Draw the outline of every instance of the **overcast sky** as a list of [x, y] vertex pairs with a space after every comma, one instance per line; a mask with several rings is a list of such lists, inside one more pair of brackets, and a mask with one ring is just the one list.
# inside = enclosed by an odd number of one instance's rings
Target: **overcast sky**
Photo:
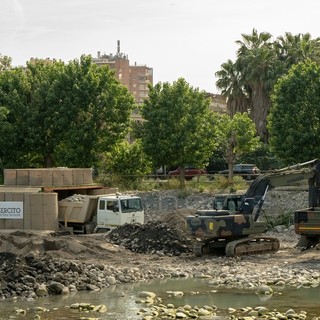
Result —
[[23, 65], [32, 57], [61, 59], [66, 62], [78, 58], [83, 54], [90, 54], [95, 58], [99, 50], [103, 53], [116, 53], [118, 40], [120, 40], [121, 52], [127, 54], [131, 64], [144, 64], [154, 69], [154, 82], [172, 82], [182, 77], [194, 87], [214, 93], [218, 92], [215, 85], [215, 72], [219, 70], [221, 65], [229, 59], [234, 60], [238, 47], [234, 42], [242, 39], [241, 34], [251, 34], [254, 27], [259, 32], [270, 32], [275, 38], [289, 32], [295, 35], [299, 33], [310, 33], [313, 38], [320, 37], [320, 0], [314, 0], [152, 0], [0, 0], [1, 13], [0, 22], [0, 53], [12, 57], [14, 66]]

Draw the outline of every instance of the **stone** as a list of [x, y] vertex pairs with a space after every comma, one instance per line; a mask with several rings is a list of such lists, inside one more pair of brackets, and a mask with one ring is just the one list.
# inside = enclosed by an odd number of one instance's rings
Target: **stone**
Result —
[[110, 285], [115, 285], [117, 282], [115, 277], [114, 276], [110, 276], [106, 278], [107, 283]]
[[176, 319], [183, 319], [187, 318], [187, 315], [184, 313], [180, 311], [176, 313]]
[[138, 297], [143, 298], [149, 298], [154, 299], [156, 298], [156, 294], [153, 292], [146, 291], [142, 291], [138, 293]]
[[55, 294], [60, 294], [62, 291], [64, 287], [64, 285], [62, 283], [53, 281], [54, 282], [51, 282], [48, 286], [49, 291], [53, 292]]
[[35, 292], [38, 297], [40, 297], [47, 296], [48, 294], [48, 290], [46, 285], [45, 284], [41, 284], [36, 288]]

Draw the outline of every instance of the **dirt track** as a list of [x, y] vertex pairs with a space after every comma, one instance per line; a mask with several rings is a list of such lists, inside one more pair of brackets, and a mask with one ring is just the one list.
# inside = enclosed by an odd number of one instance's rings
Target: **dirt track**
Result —
[[[90, 262], [101, 262], [114, 265], [126, 265], [130, 262], [136, 261], [140, 264], [144, 262], [149, 263], [152, 259], [156, 257], [171, 264], [178, 259], [182, 263], [185, 261], [198, 261], [207, 257], [195, 258], [188, 248], [191, 248], [191, 239], [183, 232], [184, 222], [184, 217], [190, 213], [191, 210], [181, 209], [169, 212], [159, 221], [146, 223], [145, 228], [137, 227], [123, 227], [112, 235], [99, 234], [85, 235], [70, 235], [56, 236], [50, 232], [20, 231], [1, 231], [0, 236], [0, 252], [7, 252], [23, 256], [32, 254], [35, 255], [45, 255], [54, 258], [67, 259]], [[281, 233], [272, 233], [271, 235], [280, 239], [281, 246], [279, 252], [273, 255], [266, 255], [267, 259], [266, 263], [280, 264], [284, 261], [297, 264], [303, 261], [312, 264], [319, 261], [320, 257], [320, 252], [315, 248], [302, 252], [300, 249], [294, 248], [299, 238], [292, 229]], [[264, 255], [240, 258], [263, 263], [264, 259]], [[136, 246], [132, 247], [132, 238], [136, 242]], [[165, 242], [174, 243], [171, 247]]]

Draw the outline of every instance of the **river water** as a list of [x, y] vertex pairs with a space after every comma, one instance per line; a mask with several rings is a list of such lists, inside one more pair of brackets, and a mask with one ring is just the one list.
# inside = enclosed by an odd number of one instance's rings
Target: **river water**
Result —
[[[220, 288], [211, 288], [207, 279], [169, 279], [112, 286], [97, 292], [79, 292], [75, 294], [63, 296], [52, 296], [31, 301], [25, 300], [7, 300], [0, 302], [0, 319], [20, 319], [33, 320], [36, 314], [40, 314], [41, 320], [78, 319], [82, 317], [95, 318], [102, 320], [138, 320], [143, 318], [137, 315], [140, 308], [147, 308], [147, 306], [137, 303], [139, 291], [151, 291], [155, 293], [163, 299], [163, 304], [172, 303], [177, 307], [188, 304], [194, 306], [214, 305], [218, 307], [219, 315], [226, 315], [229, 307], [236, 308], [247, 307], [266, 306], [269, 310], [276, 309], [281, 312], [284, 312], [291, 308], [298, 312], [302, 310], [307, 311], [308, 317], [320, 316], [320, 287], [312, 288], [288, 288], [282, 291], [277, 289], [271, 297], [260, 297], [253, 291], [246, 291], [234, 289]], [[96, 312], [84, 313], [74, 309], [65, 308], [74, 303], [83, 303], [83, 302], [97, 305], [104, 304], [109, 310], [105, 313], [101, 314]], [[23, 317], [15, 313], [15, 308], [23, 309], [27, 312]], [[170, 291], [182, 291], [184, 296], [174, 297]], [[42, 307], [49, 310], [45, 312], [36, 312], [34, 307]]]

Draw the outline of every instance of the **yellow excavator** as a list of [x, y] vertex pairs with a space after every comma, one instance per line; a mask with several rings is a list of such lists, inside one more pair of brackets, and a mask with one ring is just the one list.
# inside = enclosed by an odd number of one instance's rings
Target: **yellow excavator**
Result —
[[319, 242], [320, 234], [320, 193], [319, 189], [320, 185], [320, 159], [315, 159], [310, 161], [283, 168], [259, 175], [251, 184], [243, 196], [227, 195], [214, 203], [214, 210], [199, 210], [195, 214], [186, 217], [186, 221], [187, 233], [196, 239], [193, 246], [193, 251], [196, 256], [200, 256], [211, 253], [220, 248], [224, 249], [227, 256], [237, 256], [260, 253], [275, 252], [279, 249], [280, 245], [278, 238], [261, 235], [266, 231], [267, 225], [266, 221], [259, 219], [267, 192], [271, 189], [282, 186], [290, 186], [307, 182], [309, 187], [309, 208], [295, 211], [295, 229], [296, 233], [301, 235], [298, 245], [307, 248], [315, 245]]

